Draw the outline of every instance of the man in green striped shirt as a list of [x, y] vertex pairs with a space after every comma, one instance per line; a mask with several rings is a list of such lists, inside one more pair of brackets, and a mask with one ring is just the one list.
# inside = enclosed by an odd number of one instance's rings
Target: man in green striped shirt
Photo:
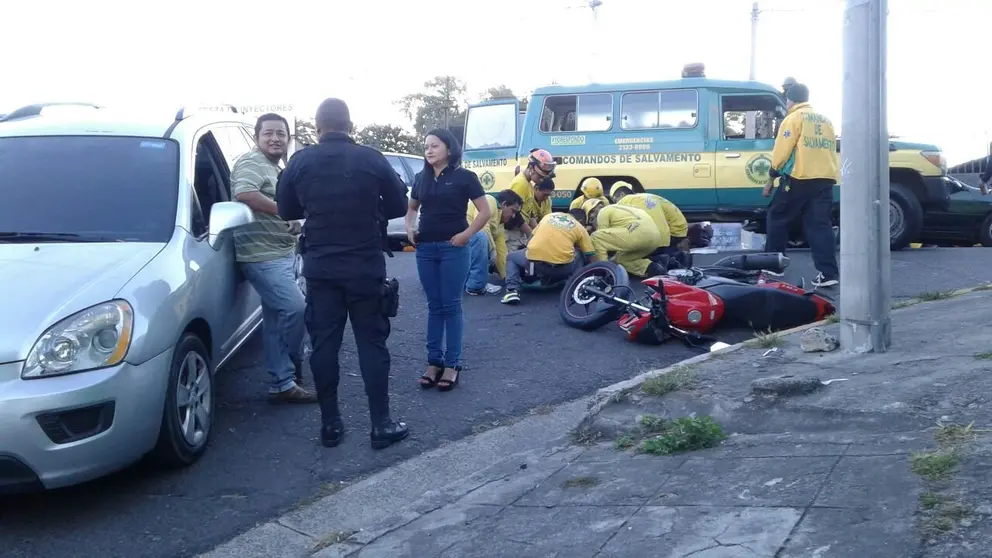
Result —
[[302, 349], [305, 332], [304, 314], [305, 300], [295, 278], [295, 234], [299, 234], [299, 222], [286, 222], [279, 217], [275, 196], [281, 162], [286, 153], [290, 136], [288, 122], [281, 116], [271, 113], [260, 116], [255, 127], [256, 148], [237, 160], [231, 172], [231, 187], [233, 197], [253, 210], [255, 222], [233, 230], [236, 258], [247, 278], [261, 298], [263, 313], [263, 344], [265, 365], [272, 378], [269, 391], [269, 400], [274, 403], [316, 403], [316, 397], [298, 385], [302, 382]]

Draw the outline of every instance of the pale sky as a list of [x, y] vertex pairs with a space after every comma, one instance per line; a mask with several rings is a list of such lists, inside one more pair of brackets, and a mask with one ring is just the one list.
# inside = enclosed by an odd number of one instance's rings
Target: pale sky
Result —
[[[66, 100], [173, 108], [185, 103], [292, 104], [299, 116], [310, 116], [321, 99], [333, 95], [347, 100], [357, 125], [376, 123], [410, 124], [392, 102], [436, 75], [454, 74], [467, 82], [472, 101], [487, 87], [505, 84], [521, 95], [545, 84], [676, 79], [685, 63], [704, 62], [709, 78], [748, 79], [751, 0], [603, 0], [595, 22], [585, 0], [283, 0], [276, 2], [221, 0], [174, 0], [152, 3], [117, 0], [7, 1], [4, 6], [0, 47], [5, 54], [0, 89], [0, 113], [34, 102]], [[992, 82], [987, 70], [992, 3], [987, 0], [889, 0], [888, 119], [890, 133], [941, 145], [952, 163], [982, 155], [992, 136], [992, 116], [984, 98]], [[810, 86], [812, 103], [841, 126], [843, 0], [761, 0], [756, 78], [777, 85], [789, 74]]]

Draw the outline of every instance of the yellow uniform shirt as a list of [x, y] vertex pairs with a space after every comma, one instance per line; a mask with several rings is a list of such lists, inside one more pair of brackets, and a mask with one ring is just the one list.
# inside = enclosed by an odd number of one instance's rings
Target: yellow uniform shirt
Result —
[[[645, 193], [627, 195], [616, 204], [643, 209], [652, 217], [662, 234], [664, 247], [670, 245], [670, 236], [687, 237], [688, 233], [688, 225], [687, 220], [675, 204], [664, 198], [654, 194]], [[661, 225], [664, 220], [665, 226]]]
[[534, 187], [526, 177], [522, 171], [512, 179], [509, 188], [520, 196], [523, 201], [521, 211], [521, 215], [528, 224], [532, 219], [536, 219], [540, 222], [545, 217], [551, 213], [552, 206], [550, 197], [546, 199], [542, 203], [538, 203], [534, 195]]
[[[576, 209], [581, 209], [582, 204], [588, 199], [583, 195], [581, 195], [571, 202], [569, 207], [569, 211]], [[604, 196], [595, 199], [603, 199], [605, 203], [609, 204], [610, 200]]]
[[[505, 278], [506, 272], [506, 260], [508, 252], [505, 239], [505, 229], [502, 222], [501, 213], [496, 198], [487, 194], [484, 197], [490, 209], [491, 215], [489, 220], [483, 229], [489, 241], [490, 249], [496, 253], [496, 268], [501, 278]], [[478, 213], [476, 206], [472, 201], [468, 201], [467, 218], [469, 223], [473, 222]]]
[[799, 180], [814, 179], [824, 179], [839, 180], [839, 170], [836, 135], [831, 121], [826, 117], [818, 113], [807, 103], [798, 103], [791, 108], [782, 123], [775, 141], [772, 156], [772, 167], [780, 173]]
[[544, 217], [535, 230], [526, 250], [526, 256], [528, 260], [545, 262], [553, 264], [565, 264], [574, 260], [576, 246], [586, 256], [594, 255], [595, 251], [588, 232], [580, 222], [567, 213], [553, 213]]

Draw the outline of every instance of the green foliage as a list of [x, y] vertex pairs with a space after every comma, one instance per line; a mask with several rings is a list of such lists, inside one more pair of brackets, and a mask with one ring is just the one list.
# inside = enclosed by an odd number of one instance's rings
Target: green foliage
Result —
[[438, 76], [426, 82], [423, 91], [406, 95], [397, 102], [403, 112], [413, 122], [413, 126], [418, 138], [423, 138], [432, 128], [448, 128], [464, 125], [465, 113], [464, 107], [468, 104], [465, 96], [467, 88], [463, 81], [452, 76]]
[[354, 139], [357, 143], [375, 148], [381, 151], [415, 155], [423, 154], [422, 142], [401, 127], [389, 125], [372, 124], [361, 129], [355, 134]]
[[704, 416], [700, 417], [681, 417], [666, 424], [663, 434], [642, 442], [641, 450], [646, 453], [657, 455], [669, 455], [675, 453], [709, 448], [717, 445], [727, 437], [719, 424], [714, 421], [712, 417]]

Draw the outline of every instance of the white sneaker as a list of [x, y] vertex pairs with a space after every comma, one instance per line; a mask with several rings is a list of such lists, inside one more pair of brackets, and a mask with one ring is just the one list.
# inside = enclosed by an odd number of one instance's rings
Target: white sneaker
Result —
[[494, 295], [500, 293], [502, 290], [502, 286], [494, 284], [488, 283], [484, 288], [485, 294]]
[[812, 281], [813, 286], [816, 288], [823, 288], [832, 287], [838, 285], [839, 281], [836, 279], [826, 279], [822, 272], [817, 274]]

